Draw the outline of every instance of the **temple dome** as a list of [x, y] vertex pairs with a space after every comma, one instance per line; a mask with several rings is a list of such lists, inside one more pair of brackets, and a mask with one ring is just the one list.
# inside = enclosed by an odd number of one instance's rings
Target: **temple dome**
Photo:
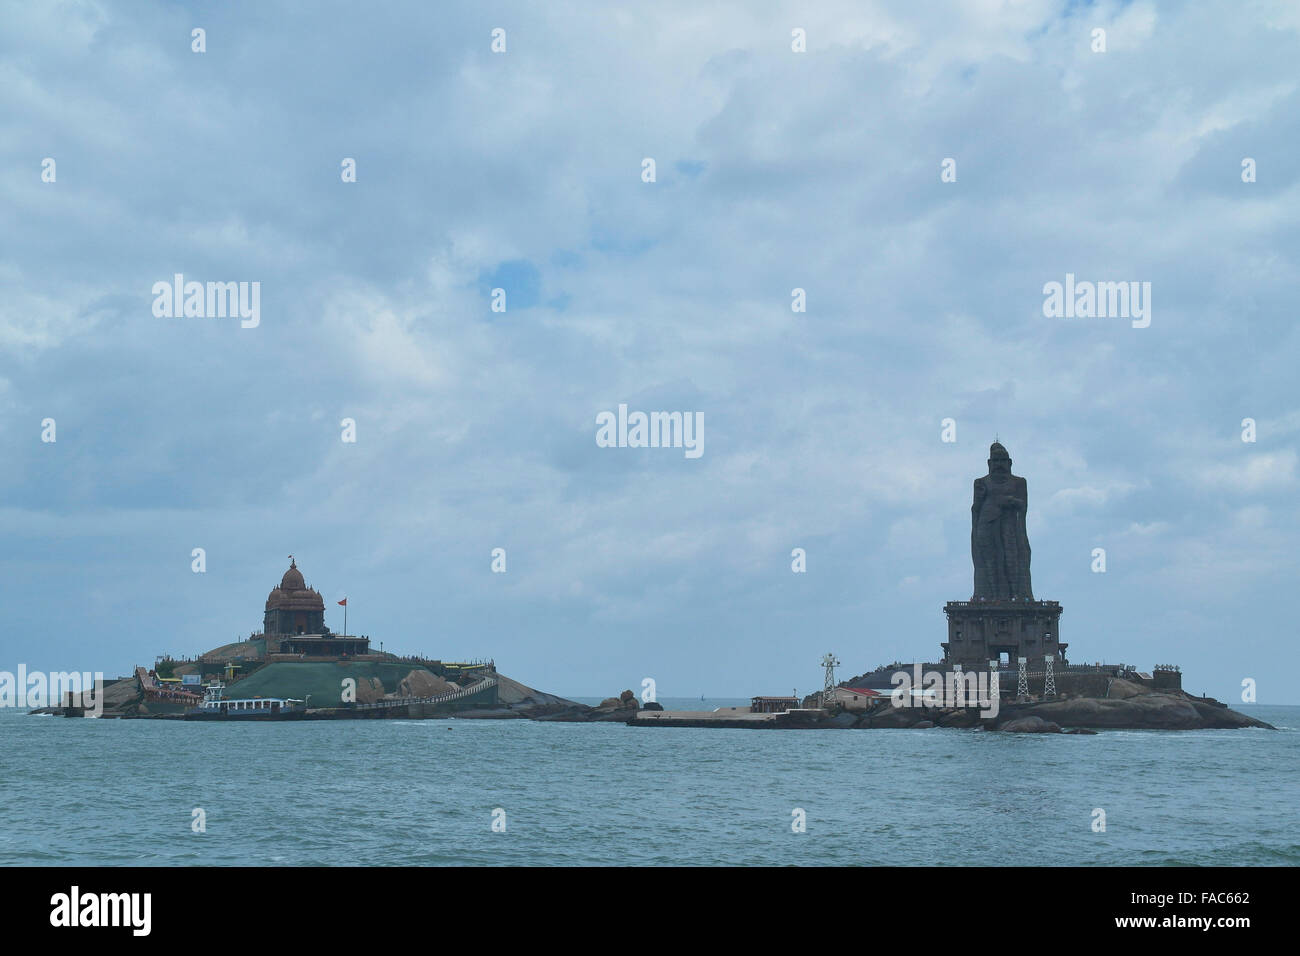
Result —
[[317, 591], [307, 587], [303, 576], [292, 557], [290, 568], [285, 572], [279, 585], [270, 592], [265, 605], [267, 611], [275, 609], [323, 611], [323, 599]]
[[296, 562], [291, 558], [291, 563], [290, 567], [283, 576], [278, 590], [287, 591], [293, 591], [304, 590], [306, 587], [302, 573], [296, 568]]

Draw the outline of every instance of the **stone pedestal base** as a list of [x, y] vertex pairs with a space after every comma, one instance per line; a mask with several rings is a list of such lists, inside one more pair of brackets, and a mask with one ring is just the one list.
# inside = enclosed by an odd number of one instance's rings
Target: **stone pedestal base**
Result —
[[1028, 658], [1031, 669], [1036, 662], [1040, 667], [1045, 654], [1055, 654], [1058, 663], [1064, 663], [1067, 645], [1059, 641], [1059, 619], [1063, 608], [1055, 601], [1000, 601], [950, 601], [943, 607], [948, 620], [948, 640], [941, 645], [944, 650], [944, 664], [973, 668], [987, 669], [989, 660], [1001, 660], [1000, 670], [1016, 671], [1020, 656]]

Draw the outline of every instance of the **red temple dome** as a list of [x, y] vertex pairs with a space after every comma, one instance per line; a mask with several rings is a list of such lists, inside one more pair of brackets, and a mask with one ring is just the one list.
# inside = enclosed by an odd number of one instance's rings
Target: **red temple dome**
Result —
[[297, 568], [296, 564], [291, 555], [291, 563], [290, 567], [283, 576], [280, 584], [279, 589], [283, 591], [295, 591], [307, 589], [302, 573]]
[[[268, 612], [274, 609], [320, 611], [323, 612], [323, 600], [319, 592], [307, 587], [303, 575], [292, 558], [290, 568], [285, 572], [279, 585], [269, 593], [265, 607]], [[312, 624], [319, 625], [324, 623], [313, 620]]]

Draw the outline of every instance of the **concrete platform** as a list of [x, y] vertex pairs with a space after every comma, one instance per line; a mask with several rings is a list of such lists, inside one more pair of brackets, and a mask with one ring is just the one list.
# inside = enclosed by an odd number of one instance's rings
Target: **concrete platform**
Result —
[[628, 721], [628, 726], [640, 726], [764, 729], [789, 729], [812, 727], [824, 722], [825, 711], [800, 710], [780, 713], [756, 713], [729, 709], [718, 711], [641, 711]]

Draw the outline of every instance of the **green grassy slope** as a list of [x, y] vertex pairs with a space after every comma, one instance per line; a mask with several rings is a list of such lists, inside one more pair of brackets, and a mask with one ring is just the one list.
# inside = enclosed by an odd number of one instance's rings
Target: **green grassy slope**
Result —
[[228, 686], [225, 695], [230, 698], [269, 697], [286, 697], [304, 699], [310, 694], [309, 707], [335, 706], [341, 704], [342, 680], [350, 677], [356, 679], [359, 686], [364, 679], [379, 678], [382, 682], [386, 693], [395, 693], [401, 680], [414, 669], [424, 669], [410, 663], [364, 662], [276, 662], [264, 666], [249, 676]]

